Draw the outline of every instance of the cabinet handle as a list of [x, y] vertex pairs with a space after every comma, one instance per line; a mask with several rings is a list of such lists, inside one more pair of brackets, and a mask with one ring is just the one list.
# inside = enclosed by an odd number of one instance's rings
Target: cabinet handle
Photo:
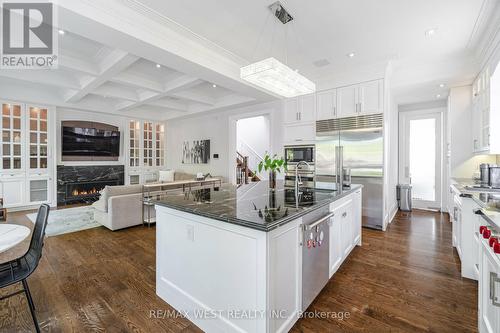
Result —
[[498, 302], [497, 301], [497, 297], [495, 296], [496, 292], [496, 283], [500, 281], [497, 274], [493, 272], [490, 272], [490, 298], [492, 302], [492, 305], [499, 307], [500, 307], [500, 303]]
[[347, 217], [347, 212], [344, 212], [342, 215], [343, 218]]
[[337, 113], [336, 108], [336, 106], [333, 106], [333, 113], [336, 118]]
[[358, 113], [361, 113], [362, 107], [362, 102], [360, 102], [359, 105]]

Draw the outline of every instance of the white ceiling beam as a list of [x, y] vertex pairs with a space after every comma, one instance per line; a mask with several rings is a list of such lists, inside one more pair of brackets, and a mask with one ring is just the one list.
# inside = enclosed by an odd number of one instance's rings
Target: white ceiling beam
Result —
[[210, 106], [214, 106], [216, 104], [216, 100], [213, 98], [203, 95], [201, 95], [191, 91], [180, 91], [178, 92], [169, 94], [169, 96], [173, 96], [179, 98], [206, 105]]
[[178, 111], [184, 111], [182, 112], [188, 111], [188, 107], [184, 104], [174, 100], [158, 99], [160, 100], [152, 101], [146, 104], [147, 105], [162, 107], [167, 108]]
[[68, 88], [73, 89], [81, 89], [78, 78], [75, 77], [66, 73], [60, 73], [55, 70], [5, 70], [0, 72], [0, 76], [29, 82], [32, 83], [44, 84], [56, 87]]
[[200, 84], [201, 80], [185, 75], [183, 75], [166, 83], [161, 93], [150, 93], [144, 94], [148, 96], [146, 96], [139, 101], [135, 103], [124, 106], [118, 109], [123, 111], [132, 109], [142, 105], [148, 104], [152, 102], [160, 99], [174, 93], [179, 92], [185, 89], [188, 89], [196, 85]]
[[125, 72], [123, 72], [118, 74], [110, 79], [111, 82], [119, 83], [133, 88], [142, 88], [150, 90], [157, 92], [162, 92], [164, 88], [162, 84], [148, 79], [140, 76]]
[[66, 100], [66, 102], [73, 103], [77, 102], [102, 84], [122, 71], [128, 67], [139, 58], [126, 52], [119, 50], [114, 50], [101, 61], [100, 66], [101, 70], [98, 76], [89, 80], [85, 83], [81, 90], [80, 90]]
[[99, 74], [99, 70], [96, 64], [91, 63], [82, 59], [81, 59], [64, 54], [59, 54], [58, 59], [58, 67], [64, 69], [75, 71], [94, 76], [96, 76]]
[[128, 89], [123, 89], [119, 87], [110, 86], [106, 84], [105, 84], [98, 87], [91, 93], [96, 94], [105, 97], [112, 97], [126, 100], [134, 102], [139, 101], [139, 97], [137, 93], [135, 91]]

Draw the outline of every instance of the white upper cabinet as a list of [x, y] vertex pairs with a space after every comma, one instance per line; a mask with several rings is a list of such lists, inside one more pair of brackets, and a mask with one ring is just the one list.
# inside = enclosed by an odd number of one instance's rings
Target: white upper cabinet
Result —
[[299, 97], [299, 121], [302, 122], [314, 122], [316, 118], [316, 95], [314, 94], [307, 94], [309, 95], [304, 95]]
[[[375, 80], [335, 89], [335, 95], [329, 93], [330, 91], [318, 93], [318, 120], [357, 116], [366, 114], [383, 113], [383, 80]], [[336, 102], [336, 107], [333, 108], [334, 111], [328, 110], [328, 105], [332, 100]]]
[[361, 114], [383, 113], [383, 80], [377, 80], [375, 81], [371, 81], [359, 84], [358, 91], [358, 113]]
[[300, 97], [290, 98], [285, 100], [285, 113], [284, 117], [285, 123], [289, 124], [298, 123], [307, 123], [314, 122], [316, 118], [316, 94], [307, 94], [309, 95], [298, 96]]
[[336, 116], [339, 118], [354, 116], [357, 116], [358, 112], [358, 91], [359, 85], [353, 85], [351, 86], [343, 87], [337, 89], [337, 112]]
[[299, 104], [298, 102], [298, 98], [290, 98], [285, 100], [284, 105], [284, 119], [285, 123], [294, 123], [298, 122], [298, 108]]
[[316, 103], [317, 109], [316, 113], [317, 117], [316, 120], [321, 120], [332, 119], [336, 117], [337, 92], [336, 88], [331, 90], [323, 91], [317, 93]]

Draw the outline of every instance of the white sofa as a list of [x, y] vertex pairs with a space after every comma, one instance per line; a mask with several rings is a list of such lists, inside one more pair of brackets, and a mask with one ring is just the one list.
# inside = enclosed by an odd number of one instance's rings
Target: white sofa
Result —
[[142, 185], [124, 185], [120, 186], [106, 186], [101, 193], [101, 198], [92, 205], [95, 209], [94, 217], [96, 221], [111, 230], [116, 230], [142, 224]]
[[[94, 217], [96, 221], [111, 230], [117, 230], [142, 224], [142, 185], [136, 185], [107, 186], [101, 191], [101, 198], [92, 205], [95, 209]], [[176, 171], [174, 177], [174, 182], [186, 180], [192, 180], [196, 177], [191, 174]], [[173, 184], [172, 189], [182, 187], [182, 184]], [[168, 182], [163, 183], [168, 184]]]

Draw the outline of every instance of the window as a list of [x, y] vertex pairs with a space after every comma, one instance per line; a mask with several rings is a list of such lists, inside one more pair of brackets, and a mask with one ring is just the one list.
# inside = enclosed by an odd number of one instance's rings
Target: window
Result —
[[129, 163], [130, 167], [139, 167], [140, 161], [140, 122], [133, 120], [129, 122]]
[[155, 126], [155, 147], [156, 151], [155, 156], [155, 165], [158, 166], [164, 166], [165, 160], [165, 140], [164, 125], [162, 124], [157, 123]]
[[153, 123], [151, 122], [144, 122], [143, 127], [143, 151], [144, 155], [143, 156], [144, 166], [153, 166], [153, 150], [154, 152], [153, 143]]

